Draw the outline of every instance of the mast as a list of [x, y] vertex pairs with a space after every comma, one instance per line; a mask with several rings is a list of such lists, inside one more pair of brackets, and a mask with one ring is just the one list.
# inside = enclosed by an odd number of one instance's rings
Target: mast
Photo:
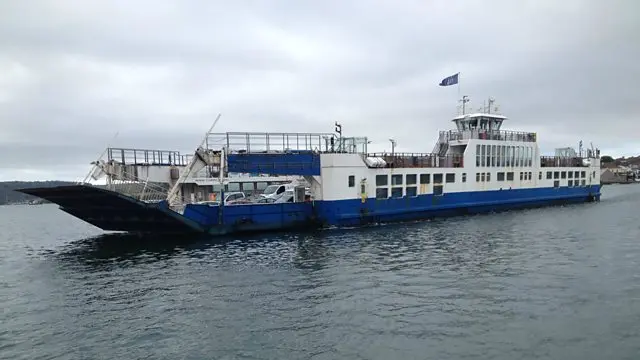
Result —
[[460, 101], [462, 102], [462, 115], [465, 115], [465, 106], [468, 101], [469, 103], [469, 99], [468, 96], [464, 95]]

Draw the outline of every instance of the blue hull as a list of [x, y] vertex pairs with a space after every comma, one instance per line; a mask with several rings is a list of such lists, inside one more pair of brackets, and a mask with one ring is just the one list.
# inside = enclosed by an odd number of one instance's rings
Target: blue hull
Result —
[[600, 197], [600, 185], [584, 187], [573, 187], [506, 190], [475, 192], [447, 193], [440, 196], [428, 195], [379, 200], [375, 199], [367, 199], [364, 203], [360, 200], [347, 200], [316, 202], [315, 210], [318, 217], [324, 225], [339, 226], [356, 226], [371, 223], [406, 221], [425, 219], [436, 217], [445, 217], [520, 209], [565, 204], [599, 201]]
[[303, 228], [307, 229], [334, 226], [357, 226], [375, 223], [397, 222], [427, 219], [437, 217], [446, 217], [557, 205], [598, 201], [600, 197], [600, 185], [587, 187], [523, 189], [476, 192], [446, 193], [440, 196], [426, 195], [393, 199], [367, 199], [364, 203], [359, 199], [331, 201], [317, 201], [313, 203], [256, 204], [228, 206], [220, 208], [216, 206], [198, 205], [188, 205], [183, 216], [201, 224], [210, 234], [222, 234]]
[[21, 189], [22, 192], [43, 198], [60, 205], [61, 209], [104, 230], [155, 233], [205, 233], [216, 235], [296, 229], [312, 229], [331, 226], [356, 226], [374, 223], [397, 222], [463, 215], [564, 204], [599, 201], [601, 186], [546, 188], [454, 193], [446, 193], [440, 196], [428, 195], [377, 200], [368, 198], [364, 203], [359, 199], [295, 203], [234, 205], [221, 207], [196, 204], [187, 205], [183, 214], [172, 211], [165, 202], [154, 204], [144, 203], [111, 191], [82, 185], [55, 188]]

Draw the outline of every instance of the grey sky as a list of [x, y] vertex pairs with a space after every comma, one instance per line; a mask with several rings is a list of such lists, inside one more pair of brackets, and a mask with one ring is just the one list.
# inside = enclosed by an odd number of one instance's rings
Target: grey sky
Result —
[[578, 141], [590, 142], [612, 156], [640, 154], [640, 4], [635, 0], [504, 0], [486, 1], [456, 0], [268, 1], [94, 1], [80, 0], [58, 1], [0, 1], [0, 180], [80, 179], [117, 131], [116, 146], [193, 150], [219, 111], [223, 114], [216, 131], [259, 131], [332, 132], [334, 120], [342, 123], [345, 135], [368, 136], [373, 140], [372, 150], [389, 149], [388, 137], [397, 138], [399, 151], [431, 152], [439, 130], [449, 129], [458, 104], [458, 87], [438, 87], [440, 79], [460, 71], [460, 92], [470, 96], [475, 107], [492, 95], [510, 121], [506, 128], [537, 131], [544, 152], [553, 152], [554, 147], [577, 146]]

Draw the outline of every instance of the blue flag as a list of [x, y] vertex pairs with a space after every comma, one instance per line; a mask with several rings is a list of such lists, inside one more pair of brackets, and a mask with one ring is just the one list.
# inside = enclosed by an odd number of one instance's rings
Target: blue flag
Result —
[[458, 79], [459, 73], [457, 73], [453, 75], [443, 79], [439, 84], [439, 86], [448, 86], [456, 84], [458, 84]]

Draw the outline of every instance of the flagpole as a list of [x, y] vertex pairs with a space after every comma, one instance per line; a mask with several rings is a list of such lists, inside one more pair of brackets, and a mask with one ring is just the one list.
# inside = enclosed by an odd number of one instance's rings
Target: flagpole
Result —
[[460, 98], [460, 72], [458, 72], [458, 83], [457, 81], [458, 89], [458, 98]]

